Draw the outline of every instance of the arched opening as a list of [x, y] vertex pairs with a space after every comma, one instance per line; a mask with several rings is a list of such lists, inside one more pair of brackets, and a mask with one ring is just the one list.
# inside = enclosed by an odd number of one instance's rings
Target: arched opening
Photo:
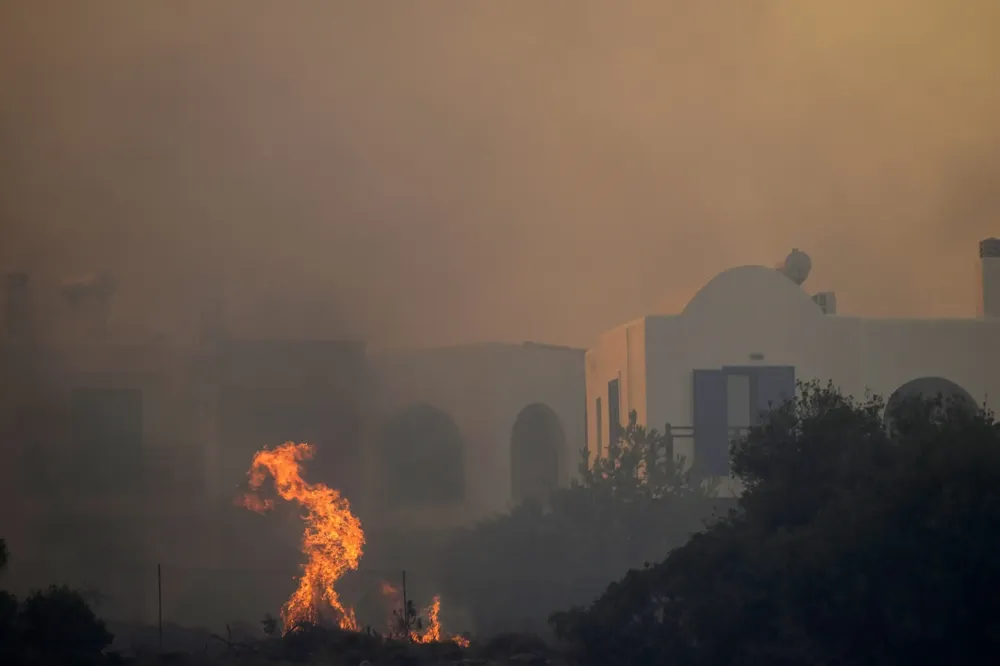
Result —
[[975, 401], [967, 391], [956, 383], [941, 377], [922, 377], [907, 382], [899, 387], [892, 393], [887, 402], [884, 418], [885, 423], [890, 426], [905, 413], [906, 409], [916, 401], [941, 400], [936, 415], [940, 416], [949, 406], [974, 412], [977, 408]]
[[380, 450], [386, 482], [385, 496], [391, 506], [443, 504], [463, 500], [465, 495], [464, 463], [463, 459], [464, 445], [459, 428], [448, 414], [430, 405], [420, 404], [405, 408], [390, 419], [380, 437]]
[[543, 500], [558, 486], [560, 458], [566, 443], [565, 434], [558, 417], [552, 409], [543, 403], [534, 403], [521, 410], [516, 419], [511, 433], [511, 489], [514, 502], [519, 503], [529, 500]]

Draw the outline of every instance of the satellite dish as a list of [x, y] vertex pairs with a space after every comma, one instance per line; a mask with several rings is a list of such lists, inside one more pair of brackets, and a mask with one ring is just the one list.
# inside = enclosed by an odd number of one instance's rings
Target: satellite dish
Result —
[[811, 258], [805, 253], [794, 247], [782, 264], [778, 266], [778, 270], [798, 285], [802, 285], [807, 278], [811, 270], [812, 265]]

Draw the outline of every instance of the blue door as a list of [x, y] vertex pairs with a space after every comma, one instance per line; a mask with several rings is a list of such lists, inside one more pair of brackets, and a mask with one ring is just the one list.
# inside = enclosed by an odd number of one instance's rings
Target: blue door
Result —
[[699, 369], [694, 371], [693, 399], [694, 403], [694, 439], [695, 443], [694, 470], [698, 476], [728, 476], [730, 469], [729, 463], [730, 433], [728, 420], [730, 411], [729, 398], [747, 400], [746, 393], [729, 397], [727, 387], [729, 374], [745, 375], [750, 378], [750, 425], [760, 425], [772, 409], [777, 409], [785, 402], [795, 398], [795, 366], [728, 366], [718, 370]]
[[695, 370], [693, 376], [694, 428], [694, 471], [697, 476], [729, 476], [729, 450], [727, 384], [726, 373], [721, 370]]
[[755, 423], [760, 424], [770, 411], [778, 409], [787, 401], [794, 399], [796, 387], [795, 383], [796, 379], [794, 366], [770, 366], [756, 368], [755, 377], [756, 391], [756, 418]]

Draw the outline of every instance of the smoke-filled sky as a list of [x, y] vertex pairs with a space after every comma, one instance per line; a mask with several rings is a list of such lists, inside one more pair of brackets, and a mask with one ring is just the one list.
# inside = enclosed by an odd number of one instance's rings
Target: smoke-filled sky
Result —
[[6, 0], [0, 9], [0, 264], [28, 268], [43, 281], [108, 267], [122, 282], [117, 320], [124, 329], [180, 334], [189, 328], [204, 295], [223, 288], [236, 326], [255, 333], [318, 337], [342, 331], [380, 341], [425, 344], [520, 339], [586, 345], [602, 330], [649, 312], [679, 310], [701, 284], [729, 265], [778, 262], [794, 245], [812, 254], [814, 270], [805, 288], [836, 291], [842, 312], [877, 315], [965, 315], [974, 311], [976, 241], [1000, 232], [1000, 4], [995, 0], [632, 0], [349, 2], [57, 2]]

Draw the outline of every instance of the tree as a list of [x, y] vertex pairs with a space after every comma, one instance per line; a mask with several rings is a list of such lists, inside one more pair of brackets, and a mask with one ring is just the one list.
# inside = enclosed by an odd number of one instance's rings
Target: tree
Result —
[[884, 403], [877, 397], [858, 402], [829, 386], [801, 385], [799, 398], [776, 409], [765, 422], [732, 448], [732, 467], [747, 486], [738, 510], [694, 537], [656, 565], [635, 571], [610, 586], [592, 606], [553, 616], [556, 630], [591, 663], [758, 664], [965, 664], [1000, 647], [1000, 563], [995, 556], [1000, 543], [1000, 428], [988, 412], [973, 413], [937, 399], [911, 401], [893, 415], [891, 430], [883, 422]]
[[[12, 663], [14, 657], [17, 653], [18, 646], [17, 633], [17, 625], [18, 603], [15, 596], [0, 589], [0, 663]], [[0, 538], [0, 573], [7, 564], [8, 554], [5, 541]]]
[[0, 590], [0, 663], [15, 663], [14, 658], [19, 652], [19, 643], [17, 618], [18, 614], [18, 602], [15, 596], [5, 591]]
[[92, 656], [98, 654], [111, 643], [113, 636], [96, 616], [80, 594], [64, 586], [51, 586], [47, 590], [34, 592], [22, 602], [18, 619], [21, 637], [24, 647], [40, 654], [53, 655]]
[[712, 490], [692, 481], [670, 452], [666, 438], [656, 430], [648, 431], [637, 423], [634, 411], [615, 446], [596, 465], [588, 465], [589, 451], [582, 450], [579, 480], [553, 493], [545, 503], [529, 502], [514, 507], [509, 514], [487, 520], [459, 533], [446, 550], [437, 576], [445, 598], [471, 609], [478, 632], [509, 632], [545, 629], [545, 619], [552, 609], [584, 602], [598, 594], [607, 581], [648, 560], [658, 560], [702, 526], [702, 520], [713, 511]]
[[[5, 663], [11, 660], [16, 653], [17, 647], [17, 624], [18, 602], [15, 596], [3, 590], [0, 590], [0, 658]], [[0, 573], [5, 568], [8, 558], [8, 553], [5, 540], [0, 538]]]
[[415, 602], [411, 599], [406, 601], [405, 606], [392, 610], [392, 622], [389, 637], [396, 640], [410, 641], [414, 635], [420, 632], [423, 628], [423, 622], [416, 607]]
[[[20, 663], [30, 656], [70, 658], [88, 658], [98, 656], [114, 637], [106, 630], [104, 623], [98, 619], [80, 594], [66, 587], [53, 586], [44, 592], [36, 591], [22, 602], [8, 592], [0, 591], [0, 663]], [[0, 538], [0, 571], [6, 564], [8, 555], [5, 542]]]

